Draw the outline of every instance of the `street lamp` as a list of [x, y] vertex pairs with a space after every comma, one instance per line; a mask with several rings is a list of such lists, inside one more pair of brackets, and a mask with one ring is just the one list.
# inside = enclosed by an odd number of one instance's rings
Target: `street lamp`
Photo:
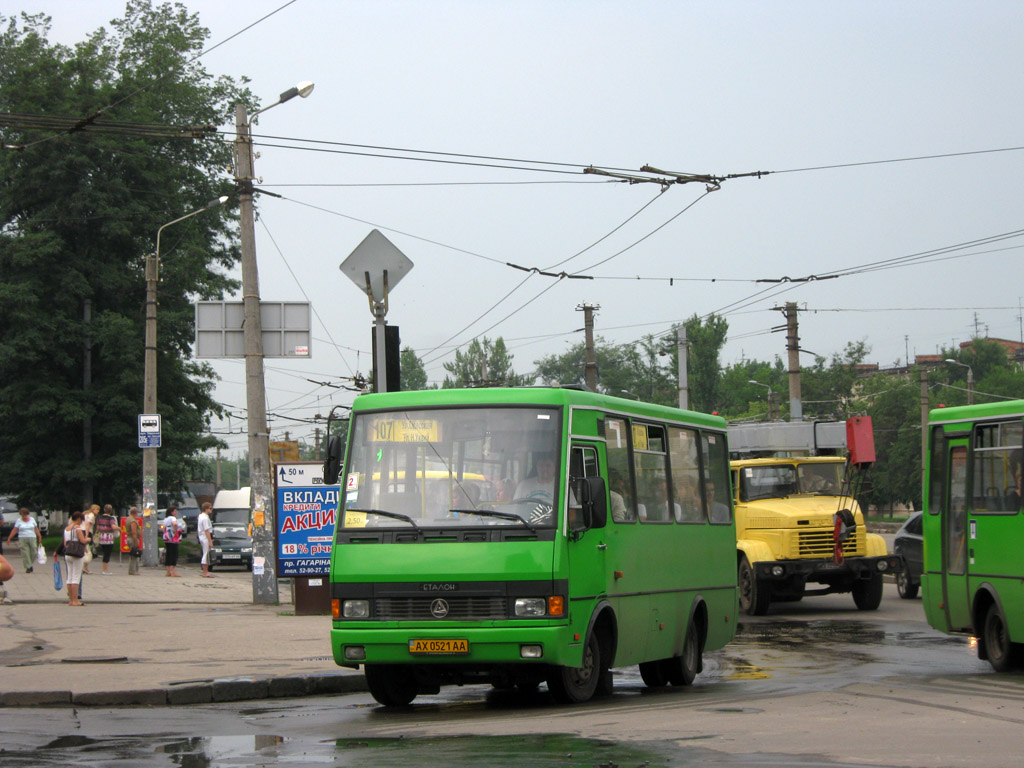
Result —
[[750, 380], [747, 382], [761, 387], [765, 387], [768, 391], [768, 417], [770, 421], [774, 418], [774, 408], [773, 391], [771, 386], [754, 380]]
[[973, 370], [971, 366], [951, 358], [947, 358], [944, 362], [966, 368], [967, 370], [967, 404], [971, 406], [974, 402], [974, 379]]
[[246, 401], [249, 463], [253, 516], [253, 602], [275, 605], [279, 602], [273, 547], [274, 517], [271, 495], [269, 433], [267, 424], [259, 282], [255, 248], [253, 196], [254, 164], [250, 128], [253, 119], [258, 115], [297, 96], [305, 98], [313, 91], [314, 83], [303, 81], [279, 95], [278, 100], [248, 117], [245, 104], [236, 104], [235, 177], [239, 193], [242, 286], [244, 319], [243, 330], [246, 379]]
[[[160, 236], [165, 228], [210, 209], [218, 207], [228, 201], [228, 196], [221, 196], [202, 207], [162, 225], [157, 231], [156, 252], [146, 257], [146, 309], [144, 375], [144, 414], [157, 415], [156, 339], [157, 335], [156, 313], [157, 309], [157, 286], [159, 275]], [[158, 562], [156, 533], [157, 487], [157, 446], [143, 447], [143, 490], [142, 494], [143, 518], [143, 566], [156, 566]]]

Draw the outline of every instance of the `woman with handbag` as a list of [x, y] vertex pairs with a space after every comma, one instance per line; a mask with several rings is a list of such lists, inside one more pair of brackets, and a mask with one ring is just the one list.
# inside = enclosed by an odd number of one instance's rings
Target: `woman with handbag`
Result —
[[83, 561], [87, 545], [87, 538], [83, 523], [84, 517], [82, 511], [76, 511], [71, 514], [67, 527], [63, 531], [63, 546], [68, 575], [66, 580], [70, 606], [81, 606], [86, 605], [79, 600], [79, 590], [83, 569]]

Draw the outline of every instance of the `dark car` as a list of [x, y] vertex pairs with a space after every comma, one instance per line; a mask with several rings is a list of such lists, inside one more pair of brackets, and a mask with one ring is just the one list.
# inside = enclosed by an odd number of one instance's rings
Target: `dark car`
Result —
[[197, 507], [190, 507], [180, 507], [178, 511], [179, 516], [186, 524], [187, 533], [191, 533], [197, 531], [198, 520], [198, 516], [201, 510]]
[[905, 569], [896, 576], [897, 588], [901, 597], [905, 599], [913, 599], [918, 595], [923, 569], [923, 555], [922, 512], [913, 513], [895, 535], [893, 547], [896, 554], [902, 555], [905, 562]]
[[210, 570], [215, 567], [232, 566], [244, 567], [251, 572], [253, 565], [253, 543], [247, 526], [235, 523], [214, 523], [212, 530], [213, 540], [213, 547], [210, 554]]

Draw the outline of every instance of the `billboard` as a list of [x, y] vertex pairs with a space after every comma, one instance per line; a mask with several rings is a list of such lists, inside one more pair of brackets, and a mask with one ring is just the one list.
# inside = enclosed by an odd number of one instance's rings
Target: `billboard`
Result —
[[322, 462], [297, 462], [275, 464], [274, 475], [276, 506], [275, 547], [278, 577], [315, 577], [328, 575], [338, 505], [339, 485], [324, 485], [322, 474]]

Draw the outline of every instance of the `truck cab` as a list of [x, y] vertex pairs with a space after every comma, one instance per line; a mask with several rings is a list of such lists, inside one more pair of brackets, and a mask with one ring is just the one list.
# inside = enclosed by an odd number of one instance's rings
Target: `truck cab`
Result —
[[[772, 602], [797, 601], [808, 595], [850, 592], [858, 609], [875, 610], [880, 605], [884, 573], [897, 573], [903, 568], [900, 556], [889, 554], [882, 536], [867, 533], [862, 511], [851, 494], [846, 462], [842, 457], [778, 457], [734, 460], [730, 463], [737, 533], [737, 563], [740, 606], [749, 615], [764, 615]], [[808, 583], [821, 585], [807, 590]]]

